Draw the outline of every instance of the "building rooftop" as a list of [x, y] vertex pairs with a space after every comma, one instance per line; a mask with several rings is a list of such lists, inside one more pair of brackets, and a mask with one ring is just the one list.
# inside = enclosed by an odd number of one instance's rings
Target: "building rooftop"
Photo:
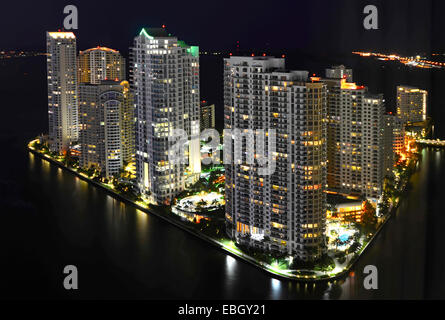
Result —
[[48, 34], [51, 38], [58, 39], [56, 38], [69, 39], [75, 39], [75, 36], [73, 32], [48, 32]]
[[413, 86], [405, 85], [399, 85], [397, 87], [399, 91], [404, 91], [409, 93], [413, 93], [418, 92], [424, 93], [427, 91]]
[[87, 53], [93, 51], [104, 51], [108, 52], [119, 53], [119, 51], [118, 51], [110, 48], [98, 46], [94, 48], [90, 48], [83, 51], [80, 51], [81, 55], [83, 53]]
[[327, 193], [327, 203], [331, 204], [340, 205], [347, 204], [360, 203], [364, 201], [364, 198], [359, 197], [347, 197], [343, 195], [339, 194], [335, 194]]
[[154, 38], [158, 37], [161, 38], [172, 37], [172, 35], [167, 32], [165, 28], [142, 28], [140, 35], [144, 35], [148, 37], [149, 38]]

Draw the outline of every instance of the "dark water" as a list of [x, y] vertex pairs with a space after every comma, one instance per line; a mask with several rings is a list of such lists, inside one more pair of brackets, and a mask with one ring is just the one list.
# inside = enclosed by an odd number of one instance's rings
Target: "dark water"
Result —
[[[166, 298], [219, 299], [361, 299], [376, 298], [380, 299], [401, 298], [406, 299], [445, 298], [445, 260], [443, 253], [445, 218], [445, 205], [441, 197], [445, 188], [445, 151], [424, 150], [419, 170], [412, 178], [412, 188], [396, 214], [388, 223], [374, 244], [358, 263], [350, 277], [336, 283], [308, 285], [274, 279], [267, 274], [241, 261], [232, 258], [173, 226], [124, 204], [66, 172], [25, 151], [25, 142], [46, 129], [46, 90], [43, 58], [31, 58], [0, 64], [2, 75], [0, 79], [1, 108], [4, 115], [1, 119], [0, 142], [2, 150], [0, 178], [0, 289], [4, 298], [137, 298], [160, 299]], [[62, 288], [63, 267], [70, 263], [79, 268], [79, 291], [67, 292]], [[374, 291], [363, 290], [363, 267], [370, 264], [377, 266], [379, 273], [379, 289]], [[428, 74], [426, 83], [435, 87], [434, 81], [429, 82], [432, 76]], [[372, 83], [381, 77], [369, 76]], [[443, 111], [433, 109], [439, 116]]]

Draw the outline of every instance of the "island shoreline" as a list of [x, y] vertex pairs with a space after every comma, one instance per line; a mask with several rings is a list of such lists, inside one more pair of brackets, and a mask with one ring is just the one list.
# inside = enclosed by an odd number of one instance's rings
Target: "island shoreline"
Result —
[[[287, 280], [305, 283], [329, 282], [345, 278], [360, 258], [374, 242], [383, 228], [393, 215], [396, 209], [399, 207], [400, 201], [394, 206], [391, 209], [370, 239], [351, 260], [346, 268], [334, 275], [325, 277], [293, 275], [292, 276], [280, 273], [265, 267], [254, 258], [244, 254], [238, 254], [224, 247], [224, 245], [208, 236], [186, 227], [186, 226], [157, 212], [144, 207], [129, 199], [115, 191], [83, 175], [75, 170], [48, 156], [28, 145], [28, 149], [32, 154], [57, 166], [58, 167], [66, 170], [82, 180], [91, 184], [107, 192], [118, 200], [130, 205], [139, 210], [147, 214], [151, 214], [164, 221], [170, 223], [184, 231], [201, 239], [214, 247], [216, 247], [232, 257], [237, 258], [259, 269], [268, 274], [283, 280]], [[302, 269], [294, 271], [311, 271]]]

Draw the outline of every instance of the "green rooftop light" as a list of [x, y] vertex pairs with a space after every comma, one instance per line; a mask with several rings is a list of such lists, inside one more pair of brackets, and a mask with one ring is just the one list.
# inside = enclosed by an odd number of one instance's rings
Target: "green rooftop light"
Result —
[[183, 48], [187, 48], [189, 47], [184, 41], [180, 40], [177, 41], [177, 42], [179, 46]]
[[142, 28], [142, 29], [139, 35], [143, 35], [149, 39], [151, 40], [154, 39], [153, 37], [149, 35], [145, 29], [146, 28]]
[[193, 56], [194, 57], [198, 57], [199, 55], [199, 46], [190, 46], [187, 50], [187, 52]]

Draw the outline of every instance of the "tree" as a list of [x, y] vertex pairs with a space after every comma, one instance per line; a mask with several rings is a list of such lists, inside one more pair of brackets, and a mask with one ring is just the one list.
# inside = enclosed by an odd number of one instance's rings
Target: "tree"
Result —
[[90, 166], [86, 171], [86, 174], [89, 176], [87, 177], [91, 177], [95, 174], [96, 170], [94, 166]]
[[73, 167], [77, 162], [77, 160], [73, 157], [69, 151], [67, 151], [65, 155], [64, 160], [65, 165], [69, 167]]
[[212, 185], [217, 178], [218, 180], [219, 175], [218, 175], [217, 171], [214, 170], [210, 172], [209, 177], [209, 183], [212, 183]]
[[387, 195], [385, 194], [384, 193], [382, 201], [378, 204], [379, 210], [381, 214], [382, 215], [386, 215], [388, 213], [389, 205], [389, 200]]
[[374, 207], [369, 201], [366, 201], [364, 205], [362, 217], [360, 224], [361, 230], [366, 234], [368, 234], [376, 231], [377, 225], [376, 209]]

